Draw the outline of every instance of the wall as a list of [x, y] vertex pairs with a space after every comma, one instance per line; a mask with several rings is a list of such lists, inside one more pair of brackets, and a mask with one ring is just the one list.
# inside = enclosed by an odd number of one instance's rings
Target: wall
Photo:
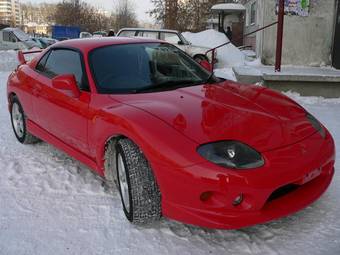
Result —
[[[333, 37], [335, 13], [335, 0], [310, 0], [310, 12], [308, 17], [290, 16], [285, 16], [285, 23], [283, 47], [283, 56], [282, 63], [288, 65], [308, 65], [312, 66], [329, 65], [331, 64], [331, 54], [333, 41]], [[276, 41], [276, 27], [272, 27], [259, 34], [261, 34], [263, 42], [262, 47], [262, 62], [265, 64], [272, 65], [275, 63]], [[275, 0], [257, 0], [265, 2], [263, 12], [264, 24], [268, 24], [277, 20], [277, 16], [275, 14]]]

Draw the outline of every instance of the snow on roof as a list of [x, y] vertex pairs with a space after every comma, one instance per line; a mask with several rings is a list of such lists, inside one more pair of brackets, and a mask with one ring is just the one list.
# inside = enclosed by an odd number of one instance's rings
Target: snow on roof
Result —
[[217, 4], [213, 6], [212, 6], [211, 10], [216, 11], [244, 11], [247, 9], [241, 4], [225, 3], [223, 4]]

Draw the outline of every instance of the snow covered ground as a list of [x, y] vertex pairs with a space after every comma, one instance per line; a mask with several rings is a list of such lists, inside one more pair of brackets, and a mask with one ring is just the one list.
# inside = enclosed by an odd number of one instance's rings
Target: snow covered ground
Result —
[[[22, 145], [17, 142], [12, 132], [6, 101], [6, 82], [10, 68], [16, 65], [9, 56], [7, 60], [0, 54], [0, 165], [0, 255], [91, 254], [178, 254], [185, 255], [228, 254], [246, 255], [253, 254], [260, 255], [285, 254], [304, 255], [331, 255], [340, 254], [340, 156], [337, 157], [336, 172], [332, 185], [322, 198], [310, 207], [294, 215], [269, 223], [234, 231], [210, 230], [186, 225], [166, 219], [149, 227], [137, 227], [127, 222], [122, 212], [118, 191], [108, 191], [103, 187], [101, 179], [91, 173], [89, 169], [46, 143], [34, 145]], [[340, 148], [340, 99], [304, 98], [289, 92], [291, 97], [298, 101], [319, 118], [330, 130], [334, 136], [338, 148]]]

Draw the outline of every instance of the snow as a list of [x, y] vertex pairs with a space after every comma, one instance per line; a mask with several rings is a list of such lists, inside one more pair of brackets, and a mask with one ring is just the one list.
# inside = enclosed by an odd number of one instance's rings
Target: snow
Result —
[[[337, 156], [336, 173], [330, 188], [321, 199], [306, 209], [294, 215], [269, 223], [239, 230], [212, 230], [186, 225], [166, 219], [147, 227], [131, 225], [126, 219], [121, 209], [121, 202], [117, 191], [108, 191], [102, 184], [102, 180], [83, 165], [46, 143], [41, 143], [34, 145], [20, 145], [12, 133], [6, 99], [6, 82], [11, 68], [16, 66], [15, 54], [11, 52], [0, 52], [0, 59], [0, 145], [0, 254], [13, 255], [25, 254], [29, 255], [52, 254], [56, 255], [75, 254], [163, 254], [204, 255], [208, 254], [227, 255], [233, 254], [242, 255], [273, 255], [277, 254], [312, 255], [329, 255], [340, 254], [340, 164], [340, 156]], [[333, 134], [337, 147], [340, 147], [340, 99], [326, 99], [314, 97], [302, 97], [295, 93], [288, 93], [288, 95], [299, 102], [324, 123]]]
[[[196, 33], [187, 32], [181, 33], [185, 38], [194, 45], [211, 48], [214, 48], [225, 43], [229, 42], [229, 39], [222, 33], [216, 31], [212, 29]], [[237, 66], [244, 65], [245, 61], [245, 55], [236, 47], [232, 43], [226, 45], [221, 48], [217, 49], [217, 55], [218, 61], [217, 68], [224, 68]]]
[[225, 3], [223, 4], [217, 4], [213, 6], [212, 6], [211, 10], [215, 11], [219, 10], [224, 11], [228, 11], [232, 10], [237, 11], [244, 11], [247, 9], [241, 4]]

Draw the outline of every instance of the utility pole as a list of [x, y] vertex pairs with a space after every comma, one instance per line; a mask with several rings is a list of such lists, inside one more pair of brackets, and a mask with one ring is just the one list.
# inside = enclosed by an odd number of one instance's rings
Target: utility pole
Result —
[[282, 53], [283, 43], [283, 39], [284, 21], [284, 0], [279, 0], [278, 17], [277, 36], [276, 56], [275, 71], [276, 72], [281, 72]]

